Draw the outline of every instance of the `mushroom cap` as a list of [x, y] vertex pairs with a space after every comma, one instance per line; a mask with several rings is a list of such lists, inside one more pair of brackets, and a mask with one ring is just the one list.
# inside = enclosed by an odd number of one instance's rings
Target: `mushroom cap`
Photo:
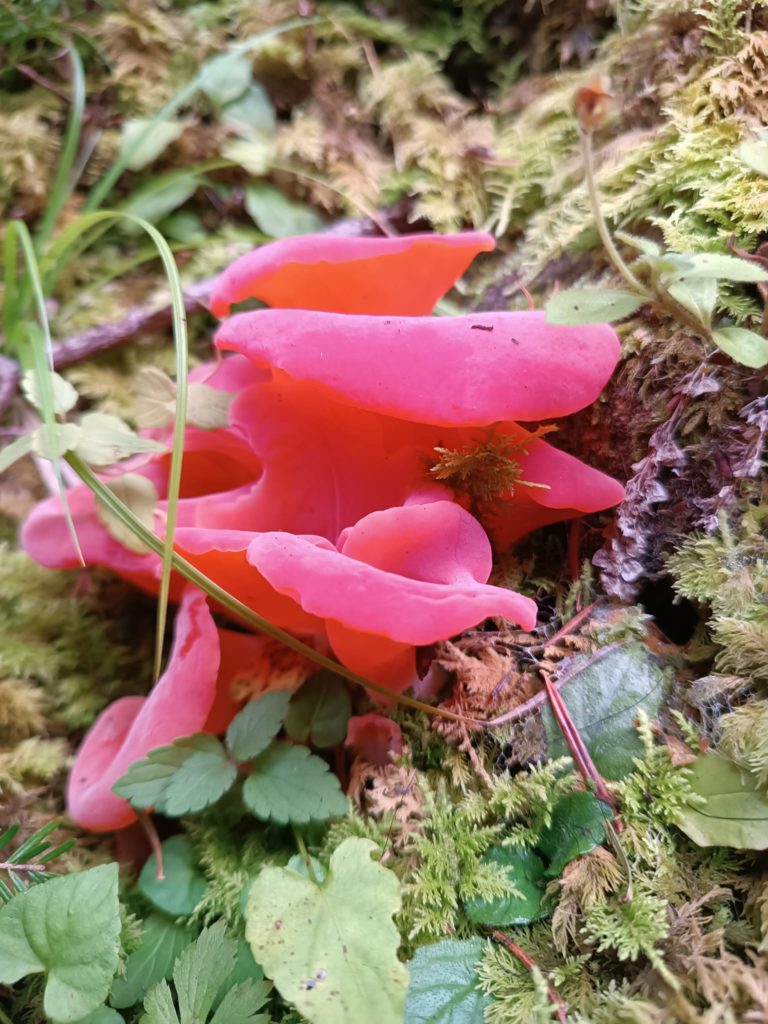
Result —
[[220, 348], [245, 354], [258, 366], [281, 371], [297, 382], [312, 382], [347, 403], [388, 416], [438, 426], [485, 426], [502, 420], [529, 421], [564, 416], [591, 404], [599, 395], [620, 357], [619, 340], [609, 324], [564, 327], [548, 324], [543, 312], [503, 312], [451, 317], [360, 316], [302, 310], [269, 309], [234, 315], [219, 328], [215, 341]]
[[424, 315], [430, 313], [438, 299], [450, 289], [478, 253], [494, 250], [495, 242], [492, 236], [478, 231], [449, 235], [413, 234], [389, 238], [349, 238], [327, 235], [307, 235], [275, 241], [239, 258], [219, 276], [212, 291], [211, 310], [218, 317], [227, 317], [233, 304], [252, 298], [258, 299], [273, 307], [311, 309], [349, 313]]

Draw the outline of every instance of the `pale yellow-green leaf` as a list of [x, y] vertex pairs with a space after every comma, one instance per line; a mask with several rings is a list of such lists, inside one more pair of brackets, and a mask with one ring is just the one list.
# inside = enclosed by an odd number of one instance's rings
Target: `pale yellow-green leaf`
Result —
[[81, 436], [76, 445], [77, 454], [92, 466], [107, 466], [118, 460], [135, 454], [161, 451], [165, 446], [151, 439], [140, 437], [119, 417], [103, 413], [89, 413], [82, 416], [80, 424]]
[[[176, 121], [168, 120], [155, 121], [145, 118], [134, 118], [123, 121], [119, 153], [128, 169], [138, 171], [150, 164], [174, 141], [183, 133], [184, 126]], [[151, 130], [146, 132], [151, 124]]]
[[189, 386], [188, 393], [187, 422], [202, 429], [211, 430], [227, 426], [229, 421], [229, 408], [234, 397], [233, 393], [218, 390], [200, 382], [192, 382]]
[[[64, 378], [56, 372], [51, 372], [49, 376], [53, 393], [53, 410], [56, 415], [62, 415], [73, 409], [78, 400], [78, 394], [75, 388]], [[42, 402], [37, 374], [30, 370], [23, 375], [22, 382], [22, 390], [27, 400], [39, 410], [42, 410]]]
[[173, 421], [175, 413], [176, 395], [176, 384], [166, 373], [154, 366], [142, 367], [136, 376], [134, 384], [134, 402], [135, 418], [138, 425], [145, 428], [163, 428], [169, 426]]
[[32, 450], [37, 454], [49, 460], [53, 457], [61, 457], [67, 452], [76, 448], [80, 441], [82, 434], [81, 428], [76, 424], [56, 424], [56, 451], [52, 454], [47, 430], [44, 426], [36, 429], [32, 434]]
[[[117, 479], [106, 482], [106, 486], [129, 508], [145, 527], [152, 530], [154, 521], [154, 514], [158, 498], [157, 492], [151, 481], [138, 474], [127, 473]], [[130, 550], [140, 554], [149, 553], [149, 548], [112, 512], [97, 502], [97, 507], [99, 519], [108, 531], [117, 541]]]
[[261, 176], [266, 172], [272, 159], [273, 149], [272, 145], [264, 140], [236, 140], [222, 147], [222, 156], [241, 167], [253, 176]]

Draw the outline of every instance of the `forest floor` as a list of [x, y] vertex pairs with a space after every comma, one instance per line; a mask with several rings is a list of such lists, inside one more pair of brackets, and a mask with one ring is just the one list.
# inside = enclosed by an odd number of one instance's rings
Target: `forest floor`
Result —
[[[0, 205], [3, 211], [3, 321], [0, 347], [0, 1024], [744, 1024], [768, 1020], [768, 4], [764, 0], [0, 1]], [[85, 568], [45, 569], [19, 547], [20, 528], [40, 502], [79, 484], [73, 442], [91, 414], [121, 417], [124, 447], [146, 426], [148, 380], [154, 410], [175, 397], [184, 306], [190, 367], [212, 359], [210, 305], [216, 275], [259, 244], [311, 233], [354, 239], [421, 232], [490, 231], [495, 251], [484, 253], [437, 306], [439, 315], [544, 309], [563, 325], [611, 320], [621, 342], [621, 360], [597, 401], [557, 422], [552, 444], [626, 486], [619, 507], [556, 521], [495, 552], [491, 584], [536, 601], [538, 624], [530, 631], [497, 618], [419, 650], [420, 666], [443, 683], [424, 699], [394, 704], [285, 648], [261, 641], [260, 668], [234, 678], [223, 723], [123, 775], [125, 826], [79, 827], [65, 788], [87, 730], [112, 702], [152, 691], [158, 599], [114, 574], [115, 553]], [[438, 461], [459, 505], [494, 533], [493, 474], [507, 472], [524, 495], [518, 452], [488, 440]], [[245, 618], [221, 600], [202, 625], [194, 598], [180, 606], [175, 653], [207, 629], [231, 640]], [[109, 544], [145, 558], [112, 517]], [[201, 658], [178, 661], [181, 681], [204, 671]], [[226, 407], [198, 409], [201, 436]], [[45, 330], [49, 328], [57, 379], [46, 373]], [[48, 536], [50, 565], [66, 526]]]

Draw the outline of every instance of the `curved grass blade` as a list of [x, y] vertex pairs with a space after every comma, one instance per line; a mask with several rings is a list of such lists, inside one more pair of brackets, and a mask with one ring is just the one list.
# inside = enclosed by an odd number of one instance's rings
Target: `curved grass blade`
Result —
[[[482, 721], [466, 717], [401, 694], [394, 693], [382, 685], [374, 683], [314, 649], [268, 621], [238, 600], [173, 551], [171, 562], [174, 569], [237, 617], [259, 631], [277, 640], [308, 659], [357, 685], [384, 696], [390, 701], [408, 706], [427, 713], [465, 723], [482, 726]], [[132, 512], [93, 472], [76, 454], [70, 452], [65, 457], [71, 467], [101, 502], [149, 548], [160, 556], [164, 550], [163, 542], [144, 526]]]
[[85, 565], [68, 502], [58, 452], [58, 436], [52, 380], [53, 366], [52, 342], [39, 267], [30, 233], [25, 223], [14, 219], [7, 227], [7, 238], [11, 237], [14, 250], [18, 241], [26, 261], [27, 277], [33, 293], [39, 322], [41, 343], [28, 334], [22, 343], [22, 366], [34, 369], [40, 394], [41, 410], [48, 448], [69, 531], [79, 560]]
[[71, 43], [69, 52], [72, 74], [71, 99], [68, 119], [57, 168], [46, 209], [36, 236], [36, 244], [41, 248], [48, 241], [58, 218], [71, 192], [74, 185], [71, 175], [78, 148], [86, 100], [85, 77], [82, 61], [75, 45]]
[[[204, 71], [202, 70], [192, 79], [155, 114], [134, 140], [134, 145], [137, 149], [156, 128], [157, 124], [171, 117], [198, 93], [204, 78]], [[291, 19], [251, 37], [231, 47], [225, 52], [229, 55], [248, 53], [259, 48], [264, 42], [297, 28], [307, 27], [322, 21], [321, 17]], [[92, 190], [85, 205], [85, 213], [96, 211], [107, 197], [127, 165], [127, 154], [123, 153], [117, 157], [112, 165]]]

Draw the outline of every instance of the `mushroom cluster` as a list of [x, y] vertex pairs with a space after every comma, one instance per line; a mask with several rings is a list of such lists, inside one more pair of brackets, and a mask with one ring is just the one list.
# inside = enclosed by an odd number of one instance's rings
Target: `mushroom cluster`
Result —
[[[428, 315], [476, 256], [494, 245], [485, 233], [419, 234], [383, 240], [311, 236], [275, 242], [235, 261], [214, 286], [210, 308], [224, 321], [214, 340], [226, 356], [194, 373], [210, 387], [232, 394], [227, 425], [212, 430], [188, 426], [175, 547], [187, 560], [260, 615], [336, 658], [361, 675], [396, 692], [418, 685], [416, 649], [453, 636], [493, 615], [531, 629], [537, 618], [533, 600], [489, 583], [493, 556], [536, 527], [614, 506], [624, 493], [619, 483], [542, 440], [538, 431], [521, 427], [569, 414], [595, 401], [619, 358], [618, 338], [609, 326], [554, 327], [539, 312], [489, 313], [449, 317]], [[132, 809], [110, 791], [115, 780], [150, 749], [196, 730], [221, 731], [238, 707], [228, 691], [234, 675], [264, 667], [261, 639], [216, 628], [203, 595], [176, 579], [171, 594], [179, 603], [174, 644], [167, 669], [147, 698], [125, 697], [101, 714], [80, 749], [69, 784], [69, 811], [82, 826], [96, 830], [122, 828], [135, 818]], [[481, 524], [468, 497], [434, 478], [435, 450], [471, 450], [491, 437], [510, 442], [525, 486], [511, 486], [496, 496]], [[159, 557], [126, 547], [100, 519], [90, 490], [78, 486], [68, 497], [84, 556], [90, 564], [108, 566], [147, 591], [158, 591]], [[41, 564], [55, 568], [77, 564], [60, 503], [53, 497], [37, 506], [22, 528], [22, 546]], [[146, 478], [158, 494], [156, 529], [161, 533], [170, 457], [164, 452], [134, 459], [119, 470]], [[256, 298], [272, 307], [228, 316], [232, 306]]]

